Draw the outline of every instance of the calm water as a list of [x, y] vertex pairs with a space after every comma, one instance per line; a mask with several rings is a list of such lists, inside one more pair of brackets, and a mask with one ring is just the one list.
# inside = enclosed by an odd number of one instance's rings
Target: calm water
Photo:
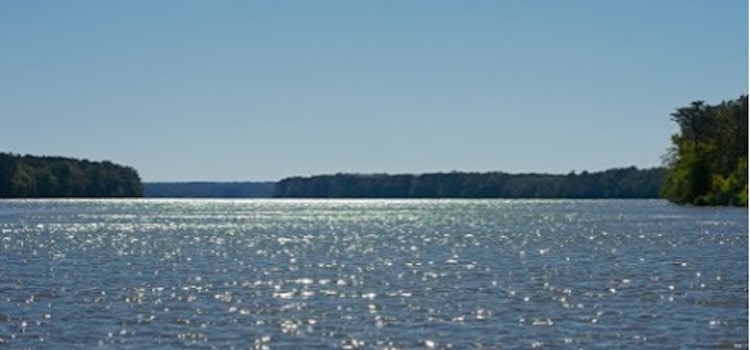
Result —
[[610, 349], [707, 349], [748, 347], [748, 219], [747, 209], [678, 207], [662, 201], [473, 200], [36, 200], [0, 201], [0, 347], [51, 349], [107, 348], [328, 349], [529, 349]]

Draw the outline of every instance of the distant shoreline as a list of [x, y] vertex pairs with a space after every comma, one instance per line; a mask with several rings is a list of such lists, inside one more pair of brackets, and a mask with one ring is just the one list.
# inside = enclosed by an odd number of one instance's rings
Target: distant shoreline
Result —
[[270, 198], [272, 195], [277, 182], [223, 182], [201, 181], [189, 181], [187, 182], [144, 182], [144, 197], [151, 198]]
[[277, 182], [240, 182], [198, 181], [176, 182], [144, 182], [144, 197], [151, 198], [361, 198], [375, 199], [382, 198], [490, 198], [513, 199], [535, 198], [542, 199], [627, 199], [631, 198], [650, 199], [660, 198], [659, 194], [664, 173], [662, 168], [640, 169], [630, 167], [612, 169], [600, 172], [571, 173], [564, 175], [527, 173], [523, 174], [509, 174], [500, 172], [478, 173], [461, 172], [414, 174], [341, 174], [304, 177], [289, 177]]

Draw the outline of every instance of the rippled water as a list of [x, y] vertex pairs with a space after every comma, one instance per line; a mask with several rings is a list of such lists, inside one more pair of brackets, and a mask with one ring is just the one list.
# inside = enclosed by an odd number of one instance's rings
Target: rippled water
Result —
[[63, 349], [96, 348], [154, 348], [287, 349], [291, 348], [390, 349], [448, 348], [463, 349], [584, 348], [680, 349], [748, 348], [748, 218], [746, 209], [681, 207], [658, 201], [460, 200], [13, 200], [0, 202], [0, 347]]

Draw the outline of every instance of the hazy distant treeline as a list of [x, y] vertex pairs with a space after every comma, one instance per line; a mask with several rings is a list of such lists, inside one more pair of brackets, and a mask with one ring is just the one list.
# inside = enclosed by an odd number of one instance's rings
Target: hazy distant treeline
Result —
[[139, 175], [133, 168], [115, 164], [108, 161], [96, 162], [59, 157], [53, 157], [23, 156], [5, 153], [0, 153], [0, 197], [137, 197], [142, 195], [142, 187]]
[[672, 115], [672, 119], [680, 126], [680, 132], [672, 136], [673, 148], [668, 156], [669, 172], [662, 193], [668, 200], [679, 203], [687, 203], [701, 205], [738, 205], [747, 206], [748, 200], [748, 96], [744, 95], [735, 100], [725, 101], [716, 105], [708, 105], [701, 101], [692, 102], [689, 106], [678, 108]]
[[273, 193], [274, 197], [403, 198], [445, 198], [454, 197], [477, 198], [658, 198], [665, 173], [662, 168], [642, 169], [631, 167], [597, 172], [572, 173], [565, 175], [537, 174], [509, 174], [500, 172], [480, 173], [464, 173], [460, 172], [413, 175], [398, 175], [376, 174], [371, 175], [351, 174], [324, 175], [309, 177], [295, 177], [284, 179], [277, 184]]
[[154, 182], [154, 183], [144, 183], [144, 195], [147, 197], [170, 197], [174, 198], [178, 197], [231, 198], [254, 198], [271, 197], [276, 182]]

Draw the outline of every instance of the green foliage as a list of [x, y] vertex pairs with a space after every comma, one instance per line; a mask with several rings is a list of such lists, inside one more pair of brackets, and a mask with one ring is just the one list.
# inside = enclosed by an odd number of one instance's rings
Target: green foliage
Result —
[[136, 197], [141, 196], [143, 191], [140, 179], [136, 171], [129, 167], [120, 166], [107, 161], [101, 162], [94, 162], [58, 157], [48, 157], [22, 156], [4, 153], [0, 153], [0, 197]]
[[699, 205], [740, 205], [747, 206], [747, 189], [748, 179], [747, 174], [748, 100], [747, 95], [735, 100], [723, 102], [715, 106], [707, 105], [701, 101], [693, 102], [690, 106], [679, 108], [671, 115], [680, 128], [680, 133], [672, 136], [673, 147], [668, 157], [668, 174], [662, 190], [662, 195], [669, 200], [678, 203], [685, 203]]
[[548, 198], [657, 198], [663, 179], [663, 169], [658, 168], [642, 170], [632, 167], [601, 172], [561, 175], [539, 174], [523, 174], [513, 175], [500, 172], [484, 173], [439, 173], [415, 175], [393, 175], [377, 174], [371, 175], [343, 174], [316, 176], [307, 178], [299, 177], [288, 178], [281, 181], [275, 186], [274, 197], [319, 197], [380, 198]]

